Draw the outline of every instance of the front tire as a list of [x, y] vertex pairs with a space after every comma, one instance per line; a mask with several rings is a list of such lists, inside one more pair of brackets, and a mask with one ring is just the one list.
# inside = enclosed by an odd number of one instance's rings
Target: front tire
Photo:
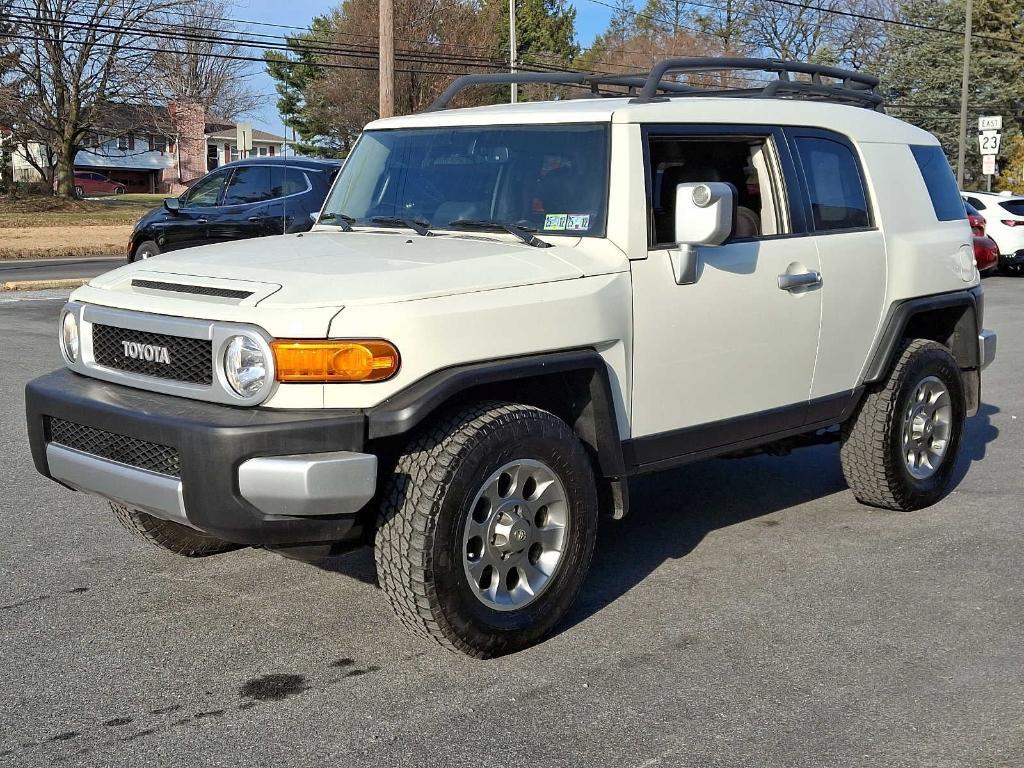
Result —
[[133, 255], [133, 261], [139, 261], [147, 259], [160, 254], [160, 249], [156, 242], [148, 240], [139, 244]]
[[378, 580], [399, 621], [416, 634], [473, 657], [487, 658], [514, 652], [534, 644], [550, 632], [570, 609], [587, 573], [596, 538], [598, 502], [590, 460], [580, 441], [562, 420], [540, 408], [510, 403], [487, 402], [456, 410], [426, 426], [406, 447], [383, 490], [375, 544]]
[[864, 398], [854, 415], [842, 428], [841, 461], [846, 480], [860, 502], [873, 506], [900, 511], [919, 509], [934, 504], [949, 491], [962, 437], [966, 410], [964, 387], [956, 362], [946, 347], [933, 341], [917, 339], [904, 344], [887, 379], [874, 387]]
[[123, 527], [133, 534], [166, 551], [185, 557], [193, 558], [218, 554], [234, 549], [239, 546], [174, 522], [160, 519], [141, 511], [111, 501], [110, 507]]

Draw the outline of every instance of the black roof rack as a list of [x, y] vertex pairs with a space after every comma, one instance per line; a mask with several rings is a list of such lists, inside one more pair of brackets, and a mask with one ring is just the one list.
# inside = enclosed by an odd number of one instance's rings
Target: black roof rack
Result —
[[[447, 108], [456, 95], [472, 86], [534, 83], [590, 87], [585, 97], [614, 97], [633, 96], [633, 103], [643, 103], [680, 97], [697, 96], [764, 98], [792, 98], [829, 101], [884, 111], [884, 100], [875, 90], [880, 82], [875, 76], [831, 66], [773, 59], [730, 57], [683, 57], [660, 60], [649, 72], [624, 75], [575, 72], [523, 72], [468, 75], [457, 78], [425, 111], [437, 111]], [[702, 87], [670, 79], [670, 75], [720, 74], [727, 71], [774, 73], [778, 78], [767, 83], [735, 88]], [[806, 79], [795, 79], [790, 75], [807, 75]]]

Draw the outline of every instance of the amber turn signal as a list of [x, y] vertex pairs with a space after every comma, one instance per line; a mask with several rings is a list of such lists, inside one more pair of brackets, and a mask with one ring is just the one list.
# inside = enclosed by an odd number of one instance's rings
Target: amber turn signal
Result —
[[400, 363], [398, 350], [389, 342], [381, 340], [275, 340], [271, 344], [274, 355], [277, 381], [286, 383], [337, 382], [377, 382], [390, 378], [398, 372]]

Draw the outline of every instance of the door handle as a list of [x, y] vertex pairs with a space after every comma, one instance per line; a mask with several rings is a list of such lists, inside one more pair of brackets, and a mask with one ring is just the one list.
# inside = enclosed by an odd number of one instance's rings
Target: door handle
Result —
[[208, 223], [208, 219], [204, 217], [196, 219], [196, 223], [198, 223], [203, 224]]
[[808, 271], [808, 272], [793, 274], [786, 273], [778, 275], [778, 287], [783, 290], [790, 291], [797, 289], [822, 285], [822, 277], [820, 272], [816, 271]]
[[262, 221], [264, 217], [259, 215], [249, 216], [248, 221], [252, 223], [257, 223]]

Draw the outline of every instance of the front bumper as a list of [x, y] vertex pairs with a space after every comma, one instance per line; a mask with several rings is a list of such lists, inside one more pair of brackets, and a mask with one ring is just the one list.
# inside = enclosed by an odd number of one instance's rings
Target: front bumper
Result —
[[[188, 400], [96, 380], [62, 369], [31, 381], [26, 388], [27, 423], [34, 463], [42, 474], [75, 489], [93, 493], [240, 544], [274, 546], [344, 541], [361, 537], [364, 525], [360, 511], [376, 492], [377, 457], [363, 452], [367, 420], [362, 410], [288, 411], [240, 408]], [[63, 425], [56, 441], [52, 424]], [[86, 436], [69, 440], [66, 434]]]

